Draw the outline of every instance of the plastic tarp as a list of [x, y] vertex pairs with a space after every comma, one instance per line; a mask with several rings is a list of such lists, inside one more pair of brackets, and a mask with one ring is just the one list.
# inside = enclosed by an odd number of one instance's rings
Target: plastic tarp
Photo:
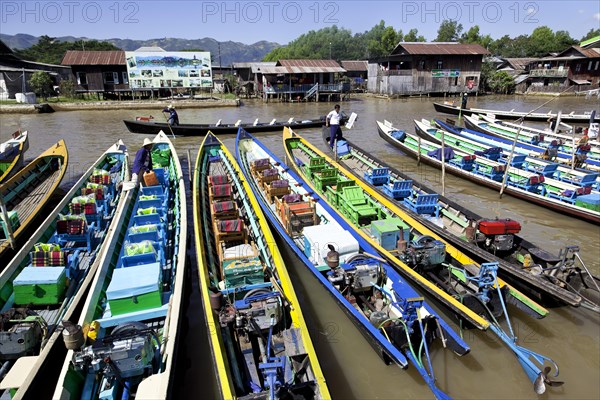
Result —
[[13, 282], [13, 286], [52, 284], [56, 284], [65, 273], [65, 267], [25, 267]]
[[159, 290], [160, 282], [160, 276], [161, 270], [160, 263], [147, 264], [115, 269], [113, 273], [112, 279], [107, 289], [106, 293], [108, 300], [121, 299], [153, 292]]
[[[442, 159], [442, 151], [441, 147], [431, 151], [427, 153], [427, 155], [441, 161]], [[444, 157], [445, 161], [448, 161], [454, 158], [454, 150], [450, 147], [444, 147]]]

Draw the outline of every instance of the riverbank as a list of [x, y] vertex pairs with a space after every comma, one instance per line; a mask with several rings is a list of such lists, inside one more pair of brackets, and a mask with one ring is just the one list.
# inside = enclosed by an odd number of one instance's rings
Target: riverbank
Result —
[[103, 110], [142, 109], [149, 109], [165, 107], [169, 104], [173, 104], [177, 109], [196, 108], [233, 107], [237, 107], [241, 104], [240, 99], [229, 99], [207, 98], [199, 100], [181, 100], [171, 101], [167, 100], [153, 101], [107, 101], [89, 102], [57, 103], [29, 104], [0, 104], [0, 114], [29, 114], [38, 113], [41, 106], [47, 105], [55, 111]]

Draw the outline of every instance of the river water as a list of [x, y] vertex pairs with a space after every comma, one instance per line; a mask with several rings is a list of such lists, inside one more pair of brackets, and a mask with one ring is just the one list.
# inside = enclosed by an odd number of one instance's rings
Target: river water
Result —
[[[403, 370], [393, 365], [385, 365], [333, 300], [286, 247], [281, 248], [293, 278], [329, 388], [334, 398], [386, 399], [397, 398], [419, 399], [431, 397], [431, 393], [413, 369]], [[600, 317], [586, 309], [552, 308], [544, 320], [533, 320], [514, 309], [509, 309], [514, 329], [521, 345], [552, 358], [560, 367], [559, 380], [566, 381], [563, 387], [550, 388], [541, 397], [547, 399], [600, 399]], [[109, 145], [122, 138], [133, 156], [145, 137], [127, 132], [122, 120], [150, 114], [161, 119], [159, 108], [146, 110], [79, 111], [29, 115], [1, 115], [0, 140], [4, 141], [18, 127], [30, 131], [29, 159], [60, 139], [65, 139], [69, 152], [69, 172], [62, 185], [67, 189]], [[501, 200], [496, 192], [450, 175], [446, 177], [446, 196], [484, 216], [510, 218], [521, 221], [523, 236], [555, 253], [567, 245], [578, 245], [585, 263], [595, 274], [600, 274], [600, 227], [552, 211], [506, 195]], [[454, 398], [471, 399], [531, 399], [536, 397], [529, 381], [511, 352], [488, 332], [464, 331], [464, 338], [471, 347], [471, 353], [462, 358], [436, 347], [432, 352], [432, 360], [439, 387]], [[437, 117], [432, 105], [433, 99], [415, 98], [393, 100], [357, 97], [342, 103], [342, 111], [357, 112], [359, 118], [353, 129], [344, 134], [354, 142], [395, 167], [432, 187], [441, 188], [440, 171], [425, 165], [417, 166], [415, 160], [404, 155], [378, 137], [375, 121], [387, 119], [400, 129], [414, 130], [413, 119]], [[193, 265], [182, 328], [183, 334], [177, 361], [177, 398], [212, 398], [217, 393], [198, 292], [197, 276]], [[233, 122], [237, 120], [252, 121], [258, 117], [261, 121], [310, 118], [325, 114], [332, 109], [332, 103], [263, 103], [258, 100], [246, 100], [240, 108], [182, 109], [179, 113], [181, 123]], [[494, 109], [531, 110], [548, 101], [548, 97], [489, 96], [470, 99], [469, 106]], [[552, 101], [539, 111], [557, 110], [582, 112], [600, 108], [599, 99], [561, 98]], [[186, 162], [188, 149], [193, 163], [202, 138], [176, 138], [175, 144], [181, 158]], [[280, 133], [255, 135], [279, 156], [284, 156]], [[301, 135], [324, 150], [319, 129], [299, 131]], [[236, 137], [229, 135], [221, 137], [230, 150], [234, 151]]]

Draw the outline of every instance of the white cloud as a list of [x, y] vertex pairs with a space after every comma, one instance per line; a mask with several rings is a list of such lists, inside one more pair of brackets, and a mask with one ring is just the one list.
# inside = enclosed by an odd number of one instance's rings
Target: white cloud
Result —
[[595, 13], [594, 15], [593, 13], [593, 18], [600, 21], [600, 13]]

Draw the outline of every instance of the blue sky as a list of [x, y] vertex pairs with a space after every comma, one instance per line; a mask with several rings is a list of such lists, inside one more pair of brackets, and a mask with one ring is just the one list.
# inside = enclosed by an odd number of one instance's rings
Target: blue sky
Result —
[[9, 34], [25, 33], [37, 36], [45, 34], [52, 36], [83, 36], [96, 39], [120, 38], [125, 39], [147, 39], [167, 37], [194, 39], [211, 37], [219, 41], [236, 41], [249, 44], [261, 40], [267, 40], [285, 44], [306, 32], [334, 25], [359, 33], [370, 29], [381, 20], [405, 33], [414, 27], [429, 40], [434, 39], [441, 21], [445, 19], [458, 20], [466, 30], [473, 25], [479, 25], [481, 34], [490, 34], [496, 39], [506, 34], [513, 36], [531, 33], [537, 26], [546, 25], [555, 31], [565, 30], [578, 40], [591, 29], [600, 28], [600, 0], [566, 1], [517, 1], [513, 0], [481, 1], [472, 0], [456, 1], [318, 1], [314, 0], [202, 1], [122, 1], [110, 0], [106, 1], [68, 0], [44, 1], [0, 0], [0, 33]]

